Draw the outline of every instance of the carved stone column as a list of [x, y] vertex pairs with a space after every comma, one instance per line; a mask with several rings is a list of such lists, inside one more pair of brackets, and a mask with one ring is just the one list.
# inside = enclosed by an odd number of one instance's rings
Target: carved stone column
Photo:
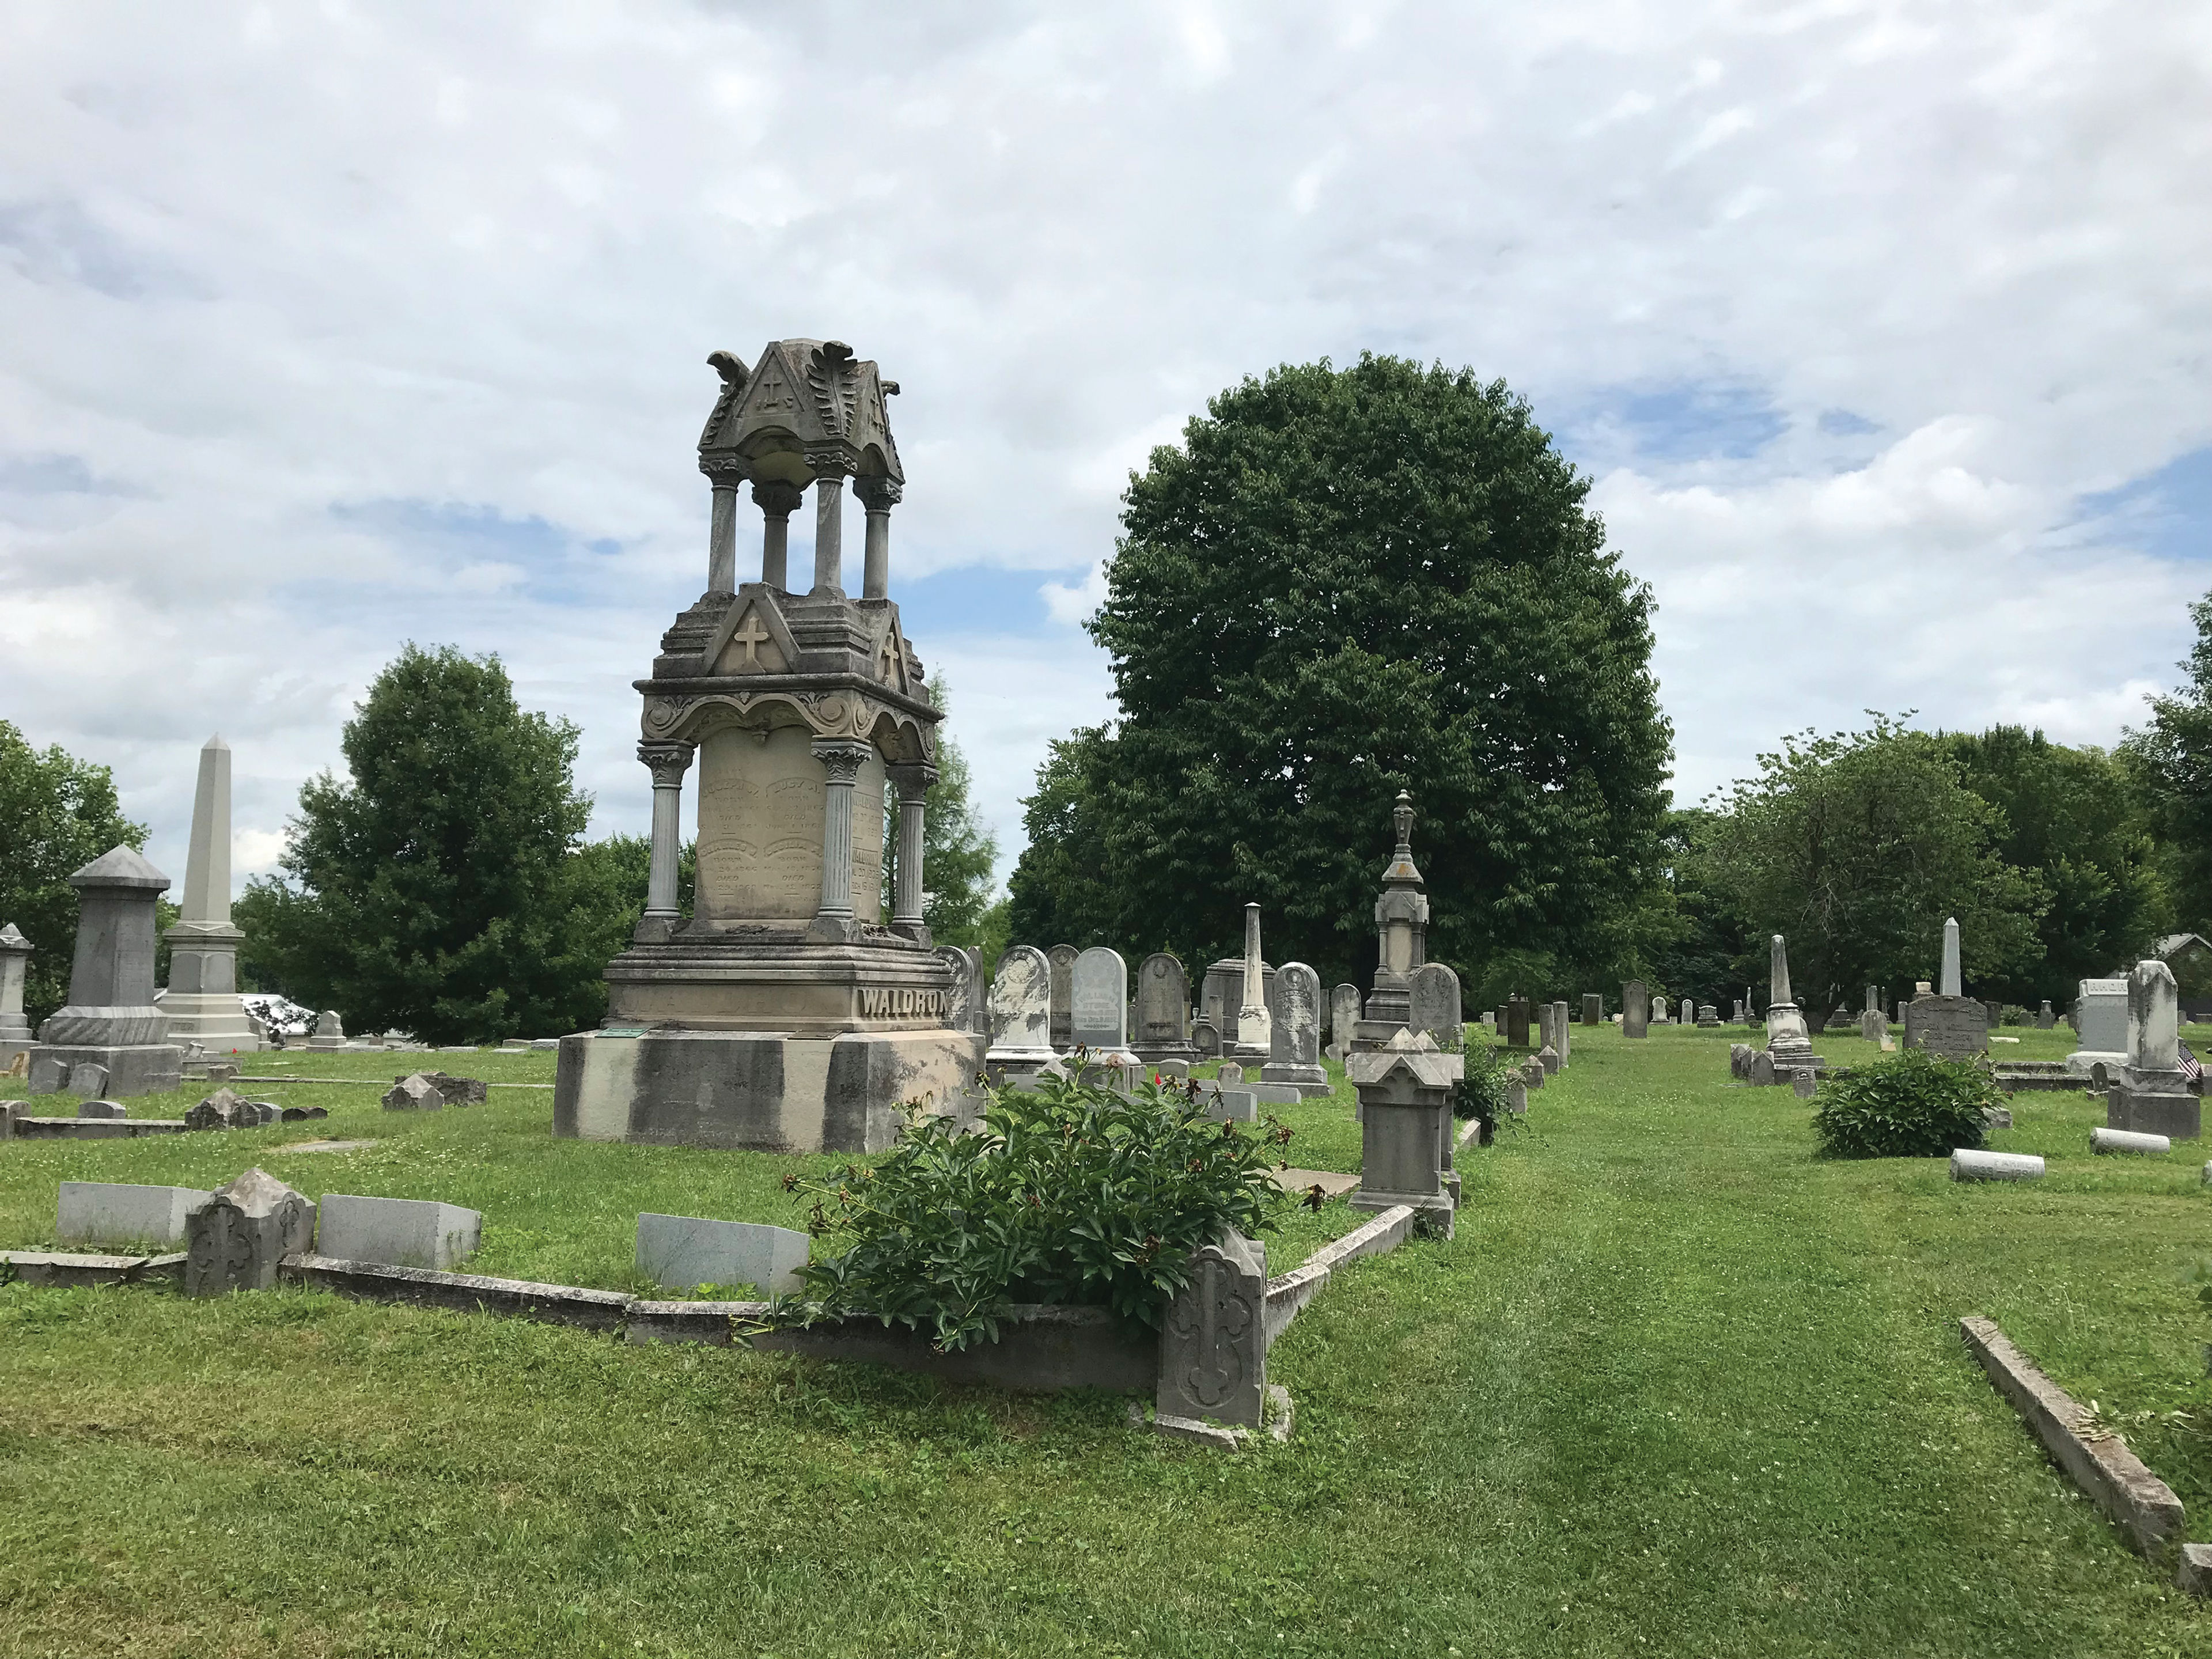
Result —
[[899, 793], [899, 817], [892, 929], [926, 945], [933, 942], [924, 919], [926, 793], [939, 777], [938, 769], [925, 763], [896, 765], [887, 769]]
[[751, 495], [764, 514], [762, 582], [779, 591], [787, 591], [788, 516], [800, 505], [804, 494], [800, 487], [784, 481], [760, 480], [754, 483]]
[[848, 941], [859, 936], [852, 895], [854, 837], [853, 811], [855, 784], [860, 769], [872, 751], [869, 744], [849, 738], [816, 739], [811, 751], [824, 769], [825, 784], [821, 897], [817, 918], [809, 933], [811, 938]]
[[651, 770], [653, 791], [648, 890], [645, 916], [648, 921], [672, 922], [679, 917], [678, 877], [683, 776], [692, 763], [695, 751], [691, 744], [675, 743], [640, 743], [637, 756]]
[[736, 587], [735, 533], [738, 489], [744, 479], [734, 465], [720, 457], [714, 463], [702, 461], [702, 469], [712, 484], [712, 505], [708, 592], [718, 593], [733, 593]]
[[881, 476], [863, 476], [854, 479], [854, 492], [866, 507], [866, 526], [864, 547], [864, 599], [884, 599], [888, 597], [890, 509], [902, 497], [901, 485]]
[[807, 466], [816, 474], [817, 514], [814, 593], [834, 593], [842, 597], [842, 518], [845, 458], [835, 453], [806, 455]]

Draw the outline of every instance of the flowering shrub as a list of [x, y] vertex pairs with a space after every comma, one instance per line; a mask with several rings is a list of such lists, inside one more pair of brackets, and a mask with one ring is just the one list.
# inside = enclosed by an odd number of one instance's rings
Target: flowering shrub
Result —
[[878, 1164], [849, 1165], [824, 1181], [786, 1177], [786, 1189], [812, 1198], [809, 1231], [845, 1247], [801, 1268], [805, 1294], [776, 1317], [797, 1322], [859, 1314], [930, 1331], [939, 1349], [953, 1351], [998, 1335], [995, 1310], [1010, 1302], [1106, 1305], [1124, 1317], [1157, 1327], [1168, 1301], [1187, 1284], [1191, 1255], [1230, 1227], [1250, 1236], [1272, 1228], [1284, 1200], [1268, 1174], [1273, 1153], [1291, 1133], [1271, 1117], [1259, 1130], [1208, 1119], [1186, 1088], [1150, 1082], [1127, 1097], [1102, 1085], [1047, 1077], [1034, 1091], [997, 1088], [978, 1131], [963, 1132], [946, 1118], [920, 1121]]

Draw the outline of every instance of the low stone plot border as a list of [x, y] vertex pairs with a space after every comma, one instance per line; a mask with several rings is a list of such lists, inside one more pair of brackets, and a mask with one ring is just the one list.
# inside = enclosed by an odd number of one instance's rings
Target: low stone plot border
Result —
[[1960, 1321], [1963, 1340], [1999, 1392], [2013, 1406], [2068, 1476], [2123, 1529], [2139, 1553], [2155, 1560], [2180, 1541], [2185, 1525], [2185, 1508], [2176, 1495], [2116, 1436], [2091, 1438], [2081, 1433], [2083, 1408], [2029, 1360], [1990, 1319], [1971, 1316]]
[[343, 1260], [305, 1253], [285, 1256], [277, 1267], [280, 1282], [320, 1289], [355, 1298], [526, 1318], [601, 1333], [619, 1331], [636, 1298], [626, 1293]]
[[122, 1255], [91, 1253], [15, 1251], [0, 1253], [0, 1279], [11, 1278], [34, 1288], [121, 1285], [155, 1285], [180, 1288], [185, 1255], [183, 1252], [151, 1255]]

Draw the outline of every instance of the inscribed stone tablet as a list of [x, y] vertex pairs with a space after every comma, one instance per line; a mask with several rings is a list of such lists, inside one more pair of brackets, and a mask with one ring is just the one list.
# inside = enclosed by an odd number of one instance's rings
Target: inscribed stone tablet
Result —
[[1079, 952], [1071, 969], [1070, 1013], [1072, 1045], [1096, 1050], [1120, 1050], [1127, 1048], [1127, 972], [1124, 960], [1110, 947], [1095, 946]]
[[1051, 969], [1043, 953], [1029, 945], [1012, 946], [999, 960], [988, 996], [992, 1042], [988, 1058], [1033, 1059], [1048, 1057], [1051, 1012]]

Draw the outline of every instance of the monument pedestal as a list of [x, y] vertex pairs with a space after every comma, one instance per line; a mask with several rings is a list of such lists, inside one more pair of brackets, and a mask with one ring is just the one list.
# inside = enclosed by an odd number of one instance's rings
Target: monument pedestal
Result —
[[2115, 1080], [2107, 1091], [2107, 1127], [2164, 1135], [2174, 1139], [2200, 1139], [2202, 1098], [2189, 1089], [2187, 1078], [2179, 1069], [2154, 1070], [2129, 1066], [2112, 1071]]
[[244, 933], [230, 925], [179, 921], [164, 934], [172, 949], [169, 985], [160, 1005], [169, 1023], [168, 1035], [180, 1044], [199, 1042], [210, 1054], [258, 1051], [263, 1045], [248, 1024], [243, 1003], [236, 991], [235, 954]]
[[1264, 1083], [1285, 1085], [1296, 1087], [1304, 1097], [1329, 1094], [1333, 1088], [1325, 1067], [1318, 1065], [1310, 1066], [1294, 1063], [1269, 1061], [1261, 1067], [1260, 1080]]
[[1981, 1000], [1960, 995], [1922, 995], [1906, 1005], [1905, 1047], [1922, 1048], [1938, 1058], [1956, 1060], [1971, 1058], [1988, 1052], [1988, 1008]]
[[890, 1146], [904, 1125], [903, 1103], [919, 1101], [926, 1109], [951, 1110], [981, 1069], [985, 1041], [980, 1035], [944, 1029], [805, 1037], [780, 1032], [614, 1027], [562, 1038], [554, 1105], [554, 1133], [556, 1137], [786, 1152], [875, 1152]]
[[32, 1047], [28, 1074], [28, 1092], [33, 1096], [68, 1092], [70, 1078], [76, 1066], [88, 1063], [105, 1067], [108, 1075], [101, 1092], [107, 1098], [120, 1099], [175, 1090], [181, 1086], [184, 1049], [168, 1044], [58, 1044], [48, 1042]]

